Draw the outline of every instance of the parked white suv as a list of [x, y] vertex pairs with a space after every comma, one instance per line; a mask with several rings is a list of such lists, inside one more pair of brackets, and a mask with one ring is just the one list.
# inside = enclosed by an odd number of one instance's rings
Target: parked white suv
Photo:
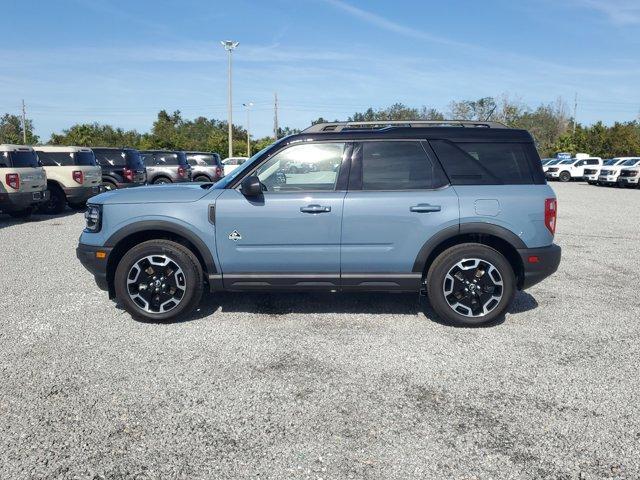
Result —
[[[599, 185], [598, 177], [600, 173], [600, 168], [594, 167], [585, 168], [584, 173], [584, 178], [589, 184], [594, 185]], [[602, 167], [606, 167], [616, 165], [623, 162], [625, 160], [617, 157], [613, 159], [608, 159], [603, 161]]]
[[234, 170], [244, 163], [248, 158], [246, 157], [228, 157], [222, 161], [223, 167], [223, 172], [225, 176], [229, 174]]
[[640, 166], [628, 168], [623, 168], [620, 172], [618, 179], [618, 185], [621, 187], [633, 187], [638, 188], [640, 185]]
[[567, 182], [573, 179], [582, 179], [585, 175], [585, 168], [589, 169], [589, 167], [602, 167], [602, 159], [599, 157], [589, 157], [587, 158], [573, 158], [568, 160], [564, 160], [557, 164], [548, 168], [546, 172], [546, 177], [549, 179], [559, 180], [563, 182]]
[[599, 171], [598, 182], [602, 185], [618, 185], [618, 178], [622, 169], [640, 165], [640, 157], [618, 157], [612, 160], [622, 160], [614, 165], [603, 168]]

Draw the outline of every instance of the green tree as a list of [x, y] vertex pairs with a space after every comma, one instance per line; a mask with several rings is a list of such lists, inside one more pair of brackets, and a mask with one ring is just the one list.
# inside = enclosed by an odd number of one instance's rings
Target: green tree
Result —
[[[23, 144], [23, 134], [21, 120], [19, 116], [7, 113], [0, 118], [0, 143], [19, 144]], [[39, 137], [33, 133], [33, 123], [31, 119], [26, 119], [26, 141], [27, 145], [33, 145], [39, 143]]]
[[55, 145], [72, 145], [94, 147], [128, 147], [139, 148], [141, 144], [143, 136], [134, 130], [126, 131], [120, 128], [115, 128], [109, 125], [102, 125], [98, 123], [93, 123], [89, 124], [77, 124], [63, 131], [62, 134], [52, 134], [49, 143]]

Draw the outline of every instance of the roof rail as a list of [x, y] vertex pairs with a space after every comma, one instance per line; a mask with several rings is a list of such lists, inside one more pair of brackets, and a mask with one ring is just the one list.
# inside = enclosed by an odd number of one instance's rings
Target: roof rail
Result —
[[319, 123], [311, 126], [302, 131], [302, 133], [329, 133], [338, 132], [348, 129], [380, 129], [392, 127], [409, 127], [416, 128], [433, 126], [452, 127], [503, 128], [508, 128], [502, 123], [491, 121], [448, 120], [410, 120], [388, 121], [382, 120], [380, 121], [355, 121], [335, 122]]

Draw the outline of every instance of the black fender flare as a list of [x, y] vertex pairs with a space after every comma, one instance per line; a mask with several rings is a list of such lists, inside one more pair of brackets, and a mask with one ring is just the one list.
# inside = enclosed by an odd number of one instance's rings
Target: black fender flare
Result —
[[420, 273], [424, 272], [427, 260], [434, 250], [444, 242], [457, 236], [467, 234], [484, 234], [499, 238], [508, 243], [516, 249], [526, 249], [527, 247], [521, 238], [507, 228], [492, 224], [481, 222], [469, 222], [451, 226], [439, 232], [427, 240], [423, 245], [417, 255], [411, 272]]
[[149, 231], [159, 231], [171, 233], [183, 237], [191, 243], [197, 250], [197, 252], [203, 260], [208, 274], [213, 274], [217, 272], [214, 260], [210, 250], [201, 238], [183, 226], [168, 221], [156, 220], [146, 220], [127, 225], [114, 233], [107, 239], [104, 245], [106, 247], [113, 248], [121, 241], [133, 234]]

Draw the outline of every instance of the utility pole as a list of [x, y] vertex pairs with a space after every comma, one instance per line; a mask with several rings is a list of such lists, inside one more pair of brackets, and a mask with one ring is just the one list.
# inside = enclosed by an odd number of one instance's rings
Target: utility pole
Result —
[[23, 143], [25, 146], [27, 142], [26, 127], [26, 109], [24, 99], [22, 101], [22, 127], [23, 139]]
[[278, 101], [277, 92], [275, 92], [274, 95], [274, 137], [277, 142], [278, 138], [278, 133], [279, 129], [278, 120]]
[[252, 101], [247, 103], [243, 103], [243, 105], [246, 109], [247, 115], [246, 132], [247, 130], [247, 157], [251, 157], [250, 138], [250, 108], [254, 105]]
[[240, 44], [237, 42], [228, 40], [220, 42], [228, 53], [228, 157], [233, 157], [233, 148], [232, 144], [233, 140], [232, 105], [232, 51]]
[[577, 105], [577, 93], [576, 91], [574, 98], [574, 105], [573, 118], [573, 122], [572, 135], [575, 136], [576, 125]]

